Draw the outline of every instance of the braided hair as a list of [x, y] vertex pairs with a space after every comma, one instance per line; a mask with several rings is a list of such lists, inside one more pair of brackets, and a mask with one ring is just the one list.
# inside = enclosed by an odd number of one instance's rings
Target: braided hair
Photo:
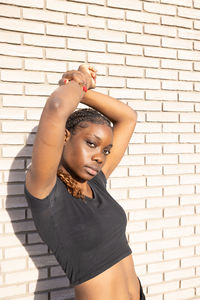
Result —
[[[66, 128], [73, 136], [76, 132], [76, 128], [84, 128], [88, 127], [88, 123], [106, 125], [112, 129], [112, 125], [110, 120], [96, 110], [89, 108], [85, 108], [83, 109], [79, 109], [73, 112], [69, 117], [66, 122]], [[68, 172], [64, 173], [61, 169], [58, 169], [57, 174], [58, 176], [65, 184], [69, 193], [74, 197], [76, 198], [80, 198], [84, 200], [85, 196], [84, 196], [81, 191], [79, 187], [78, 189], [77, 183]]]

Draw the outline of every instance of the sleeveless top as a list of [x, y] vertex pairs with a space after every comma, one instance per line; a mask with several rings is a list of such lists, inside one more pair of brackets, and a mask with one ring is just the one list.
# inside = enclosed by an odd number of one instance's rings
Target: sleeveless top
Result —
[[85, 201], [73, 197], [67, 190], [66, 186], [58, 177], [55, 185], [53, 189], [47, 197], [41, 200], [32, 196], [25, 187], [25, 195], [31, 211], [35, 225], [42, 239], [49, 247], [54, 254], [57, 260], [66, 274], [71, 284], [76, 285], [84, 282], [96, 276], [112, 266], [130, 254], [131, 250], [128, 244], [125, 233], [127, 221], [125, 213], [123, 209], [111, 196], [106, 189], [106, 178], [101, 170], [97, 175], [88, 182], [92, 190], [94, 198], [85, 197]]

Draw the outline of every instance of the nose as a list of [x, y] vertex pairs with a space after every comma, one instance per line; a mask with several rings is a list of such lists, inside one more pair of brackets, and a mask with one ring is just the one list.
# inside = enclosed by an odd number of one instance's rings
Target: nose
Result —
[[92, 159], [92, 160], [97, 162], [99, 164], [103, 164], [105, 159], [103, 153], [98, 152], [98, 153], [93, 154]]

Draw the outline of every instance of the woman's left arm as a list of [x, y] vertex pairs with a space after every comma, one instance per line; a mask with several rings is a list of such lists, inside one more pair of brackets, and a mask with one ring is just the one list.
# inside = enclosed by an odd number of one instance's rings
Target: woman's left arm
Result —
[[81, 102], [95, 109], [103, 114], [112, 121], [114, 127], [113, 130], [113, 146], [110, 152], [102, 169], [107, 179], [112, 172], [116, 168], [124, 154], [135, 128], [137, 117], [137, 113], [131, 108], [126, 104], [114, 98], [100, 93], [92, 90], [89, 90], [85, 95]]

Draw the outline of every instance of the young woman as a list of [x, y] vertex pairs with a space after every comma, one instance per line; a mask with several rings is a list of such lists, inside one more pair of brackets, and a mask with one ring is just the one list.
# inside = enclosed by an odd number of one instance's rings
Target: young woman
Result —
[[[134, 300], [145, 299], [139, 280], [136, 275], [132, 258], [131, 251], [125, 236], [126, 222], [126, 216], [122, 208], [106, 191], [106, 180], [121, 160], [135, 127], [136, 121], [136, 113], [127, 105], [111, 97], [92, 91], [96, 85], [96, 70], [92, 65], [82, 64], [77, 71], [70, 71], [64, 74], [60, 82], [60, 86], [50, 96], [43, 110], [34, 144], [32, 158], [32, 164], [26, 175], [25, 194], [30, 207], [36, 227], [42, 238], [53, 252], [75, 289], [76, 300]], [[92, 107], [87, 109], [75, 110], [80, 102]]]

